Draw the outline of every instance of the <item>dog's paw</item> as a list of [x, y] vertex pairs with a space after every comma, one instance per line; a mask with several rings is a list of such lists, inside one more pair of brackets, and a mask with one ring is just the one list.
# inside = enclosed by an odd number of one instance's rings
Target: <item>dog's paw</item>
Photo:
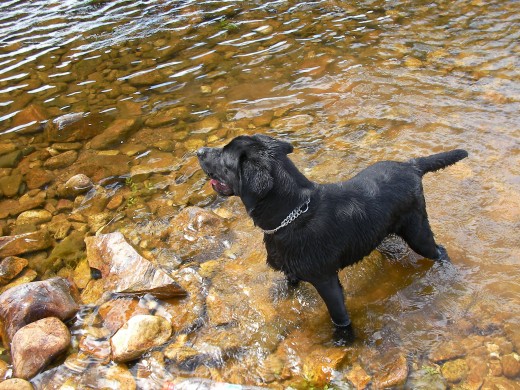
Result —
[[334, 325], [335, 329], [333, 335], [333, 344], [336, 346], [347, 346], [353, 343], [355, 339], [355, 334], [351, 322], [349, 325], [343, 326]]
[[437, 245], [437, 257], [438, 258], [434, 259], [443, 262], [450, 262], [451, 260], [448, 255], [447, 250], [441, 245]]

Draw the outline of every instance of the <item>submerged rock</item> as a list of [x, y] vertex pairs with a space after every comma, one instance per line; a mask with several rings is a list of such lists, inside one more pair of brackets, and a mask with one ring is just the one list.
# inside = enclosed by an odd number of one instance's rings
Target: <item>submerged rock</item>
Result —
[[407, 360], [404, 355], [398, 355], [395, 359], [386, 365], [374, 378], [375, 388], [383, 388], [396, 387], [404, 384], [408, 376], [409, 370]]
[[14, 370], [14, 375], [20, 378], [28, 379], [34, 376], [52, 360], [52, 359], [66, 350], [70, 344], [71, 336], [69, 331], [65, 324], [56, 317], [49, 317], [34, 322], [27, 325], [18, 330], [13, 338], [11, 348]]
[[170, 323], [164, 318], [159, 316], [145, 315], [138, 315], [131, 318], [122, 328], [117, 331], [111, 339], [113, 361], [123, 362], [135, 359], [145, 352], [152, 348], [159, 346], [167, 341], [171, 335], [172, 331]]
[[122, 233], [116, 232], [86, 238], [85, 242], [87, 246], [87, 256], [90, 267], [97, 269], [101, 272], [105, 290], [109, 291], [141, 294], [150, 293], [159, 298], [166, 298], [186, 295], [185, 291], [165, 272], [140, 255], [125, 239]]
[[109, 127], [104, 130], [104, 132], [96, 136], [92, 139], [90, 144], [91, 148], [96, 149], [105, 149], [115, 145], [115, 144], [122, 143], [127, 136], [138, 127], [139, 123], [136, 119], [117, 119], [109, 125]]
[[31, 383], [23, 379], [17, 378], [13, 378], [0, 382], [0, 390], [33, 390], [33, 387]]
[[87, 176], [83, 174], [78, 174], [73, 176], [69, 179], [66, 182], [62, 187], [57, 190], [60, 196], [70, 197], [74, 197], [90, 190], [93, 186], [91, 179]]
[[2, 338], [6, 347], [10, 341], [18, 330], [28, 324], [46, 317], [57, 317], [62, 320], [67, 320], [74, 316], [79, 309], [79, 306], [75, 297], [76, 295], [68, 281], [62, 278], [54, 278], [43, 281], [33, 282], [14, 287], [0, 295], [0, 318], [2, 321]]
[[17, 255], [25, 253], [49, 248], [52, 244], [52, 240], [48, 232], [44, 230], [33, 232], [11, 236], [4, 236], [0, 237], [0, 257], [4, 257]]
[[26, 259], [21, 258], [13, 256], [9, 256], [2, 260], [0, 264], [0, 286], [5, 285], [14, 278], [27, 266], [28, 262]]
[[28, 224], [32, 224], [37, 225], [48, 222], [52, 219], [52, 214], [48, 211], [44, 209], [38, 209], [34, 210], [30, 210], [23, 212], [18, 216], [16, 221], [17, 225]]
[[71, 113], [59, 117], [47, 122], [44, 133], [49, 142], [71, 142], [89, 139], [100, 133], [107, 127], [106, 118], [100, 115], [87, 114], [83, 113]]
[[74, 150], [70, 150], [65, 152], [64, 152], [55, 156], [51, 157], [44, 162], [43, 166], [48, 169], [56, 169], [68, 167], [76, 161], [78, 157], [78, 152]]

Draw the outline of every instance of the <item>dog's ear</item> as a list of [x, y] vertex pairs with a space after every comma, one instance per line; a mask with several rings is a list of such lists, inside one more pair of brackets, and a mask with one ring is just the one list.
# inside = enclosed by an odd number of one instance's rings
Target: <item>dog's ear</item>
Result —
[[286, 155], [293, 152], [293, 147], [290, 143], [276, 139], [266, 135], [258, 134], [252, 137], [259, 140], [272, 150], [278, 151]]
[[240, 185], [239, 194], [245, 206], [248, 211], [255, 207], [256, 203], [267, 195], [268, 192], [272, 189], [274, 182], [270, 172], [269, 166], [262, 162], [262, 159], [251, 159], [244, 155], [243, 155], [239, 164], [239, 181]]

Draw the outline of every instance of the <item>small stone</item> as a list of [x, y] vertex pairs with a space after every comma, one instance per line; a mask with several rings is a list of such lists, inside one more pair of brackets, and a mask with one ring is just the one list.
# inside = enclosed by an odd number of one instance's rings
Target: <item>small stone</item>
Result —
[[0, 296], [0, 318], [2, 321], [3, 333], [7, 338], [3, 339], [4, 343], [8, 343], [19, 329], [30, 323], [46, 317], [57, 317], [64, 321], [74, 316], [79, 309], [78, 303], [76, 302], [75, 293], [67, 280], [60, 278], [53, 278], [42, 281], [28, 283], [9, 289]]
[[92, 304], [96, 304], [102, 297], [104, 292], [103, 285], [103, 281], [100, 279], [96, 280], [90, 280], [85, 288], [81, 293], [81, 301], [87, 305]]
[[99, 150], [100, 149], [106, 149], [117, 144], [123, 143], [127, 136], [139, 126], [139, 122], [135, 119], [117, 119], [109, 125], [102, 133], [96, 136], [91, 140], [90, 144], [91, 148]]
[[154, 115], [148, 118], [145, 122], [146, 125], [153, 128], [169, 125], [175, 124], [182, 120], [186, 119], [190, 114], [188, 109], [183, 106], [179, 106], [160, 111]]
[[457, 383], [464, 379], [467, 375], [468, 369], [465, 359], [457, 359], [455, 360], [447, 362], [442, 365], [441, 370], [442, 375], [448, 382], [453, 383]]
[[185, 295], [186, 293], [172, 278], [161, 269], [143, 257], [128, 243], [120, 232], [116, 232], [86, 238], [85, 242], [87, 246], [87, 256], [90, 267], [97, 269], [101, 272], [105, 290], [116, 292], [141, 293], [150, 293], [159, 298], [165, 298]]
[[13, 256], [9, 256], [4, 258], [0, 264], [0, 286], [8, 283], [20, 273], [28, 264], [27, 260], [25, 259]]
[[116, 194], [111, 198], [106, 207], [110, 210], [114, 210], [118, 208], [123, 203], [124, 199], [123, 195], [119, 194]]
[[31, 210], [22, 212], [18, 217], [16, 221], [17, 225], [30, 224], [38, 225], [44, 223], [49, 222], [52, 218], [52, 214], [48, 211], [44, 209]]
[[261, 26], [255, 29], [254, 30], [254, 31], [263, 35], [267, 35], [273, 32], [274, 29], [273, 26], [269, 25], [263, 25], [265, 26]]
[[376, 375], [374, 379], [375, 387], [380, 388], [396, 387], [404, 384], [408, 376], [408, 365], [406, 357], [403, 355], [398, 355], [397, 358], [388, 364], [378, 373]]
[[79, 141], [89, 139], [102, 132], [107, 127], [107, 117], [102, 115], [79, 113], [69, 113], [47, 122], [44, 133], [49, 142], [54, 142], [63, 143]]
[[99, 314], [103, 321], [103, 326], [114, 333], [119, 329], [133, 316], [138, 315], [150, 314], [150, 310], [144, 306], [138, 298], [128, 297], [123, 297], [110, 300], [102, 304], [99, 308]]
[[15, 151], [2, 155], [0, 155], [0, 168], [15, 168], [23, 157], [22, 151], [20, 150], [15, 150]]
[[74, 270], [73, 274], [73, 278], [74, 282], [78, 288], [83, 289], [85, 288], [91, 279], [91, 271], [87, 260], [83, 258], [79, 263]]
[[0, 360], [0, 381], [2, 381], [4, 380], [9, 369], [9, 367], [8, 365], [4, 360]]
[[513, 353], [503, 356], [502, 360], [503, 374], [507, 377], [511, 379], [515, 378], [520, 376], [520, 357], [517, 353]]
[[52, 172], [39, 168], [35, 168], [30, 170], [25, 174], [25, 178], [27, 185], [28, 189], [33, 189], [40, 188], [53, 181], [54, 179], [54, 175]]
[[66, 183], [61, 187], [60, 187], [58, 191], [59, 195], [66, 197], [75, 197], [88, 191], [93, 187], [93, 183], [89, 177], [83, 174], [77, 174], [68, 179]]
[[69, 347], [71, 339], [70, 332], [64, 323], [55, 317], [49, 317], [31, 323], [23, 327], [17, 331], [12, 340], [11, 351], [13, 359], [14, 375], [20, 378], [27, 379], [31, 378], [47, 365], [53, 358], [65, 351]]
[[83, 145], [82, 143], [78, 142], [73, 142], [69, 143], [53, 143], [52, 148], [58, 151], [62, 151], [77, 150], [82, 149]]
[[74, 150], [70, 150], [53, 157], [51, 157], [44, 162], [44, 167], [48, 169], [55, 169], [64, 168], [69, 166], [76, 161], [78, 156], [78, 152]]
[[43, 230], [33, 232], [11, 236], [4, 236], [0, 237], [0, 257], [12, 256], [49, 248], [52, 244], [52, 240], [48, 232]]
[[366, 388], [370, 382], [371, 378], [361, 366], [357, 362], [347, 374], [346, 378], [354, 385], [357, 390], [362, 390]]
[[0, 294], [1, 294], [14, 287], [31, 282], [37, 277], [37, 272], [31, 269], [25, 268], [27, 269], [23, 270], [20, 274], [18, 274], [16, 278], [12, 280], [6, 285], [2, 287], [0, 287]]
[[5, 142], [7, 143], [0, 143], [0, 156], [4, 155], [5, 154], [10, 153], [16, 150], [16, 144], [9, 142]]
[[3, 193], [7, 197], [12, 197], [18, 194], [21, 186], [23, 182], [23, 176], [20, 174], [14, 174], [0, 178], [0, 193]]
[[455, 342], [449, 342], [447, 343], [442, 343], [434, 348], [430, 354], [430, 358], [432, 361], [437, 363], [462, 357], [465, 355], [465, 351], [463, 347], [459, 343]]
[[343, 348], [326, 348], [317, 346], [309, 355], [305, 356], [303, 364], [303, 374], [314, 385], [322, 387], [329, 383], [332, 378], [332, 372], [338, 369], [341, 364], [347, 356], [347, 350]]
[[123, 362], [135, 359], [150, 349], [161, 345], [167, 341], [170, 337], [172, 332], [172, 328], [169, 322], [162, 317], [149, 315], [138, 315], [133, 317], [120, 329], [112, 336], [111, 341], [113, 361]]
[[193, 126], [195, 134], [196, 133], [208, 133], [217, 129], [220, 127], [220, 121], [218, 118], [214, 117], [206, 117], [201, 121], [197, 123]]
[[32, 390], [34, 389], [31, 383], [23, 379], [17, 378], [13, 378], [0, 382], [0, 390]]

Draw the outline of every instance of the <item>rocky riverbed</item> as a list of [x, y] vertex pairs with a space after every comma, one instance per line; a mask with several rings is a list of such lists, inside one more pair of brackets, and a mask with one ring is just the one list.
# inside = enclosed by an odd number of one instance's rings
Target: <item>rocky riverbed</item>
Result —
[[[48, 388], [213, 389], [232, 387], [374, 389], [520, 389], [520, 290], [518, 281], [520, 190], [518, 183], [518, 63], [515, 53], [519, 22], [514, 1], [462, 1], [409, 4], [381, 1], [346, 4], [327, 1], [307, 2], [50, 2], [0, 2], [0, 338], [0, 389]], [[442, 266], [416, 256], [396, 241], [386, 246], [397, 251], [372, 252], [364, 261], [340, 274], [358, 338], [350, 347], [333, 345], [331, 321], [321, 300], [308, 284], [289, 291], [281, 275], [266, 267], [261, 232], [253, 226], [238, 199], [219, 199], [207, 184], [194, 153], [199, 147], [221, 145], [239, 134], [266, 133], [294, 143], [294, 161], [310, 179], [322, 182], [344, 180], [376, 160], [401, 160], [457, 147], [469, 149], [470, 159], [424, 179], [429, 215], [437, 240], [446, 246], [453, 262]]]

